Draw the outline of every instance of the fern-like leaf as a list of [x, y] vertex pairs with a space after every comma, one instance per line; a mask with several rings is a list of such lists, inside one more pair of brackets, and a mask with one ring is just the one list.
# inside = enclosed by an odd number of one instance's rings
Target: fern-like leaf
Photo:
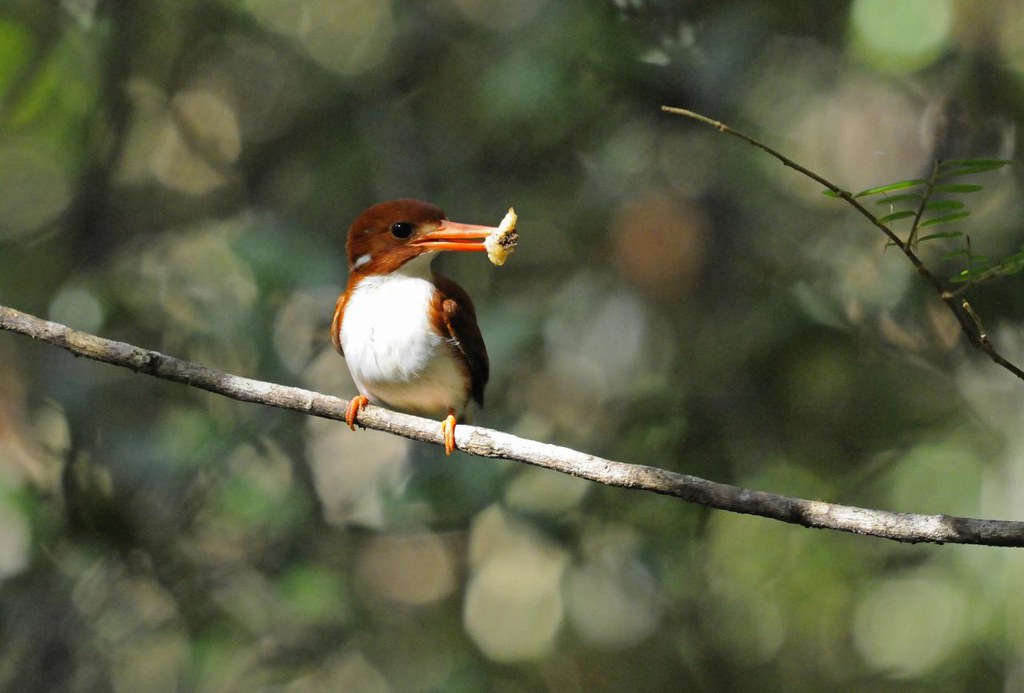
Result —
[[927, 241], [944, 239], [959, 238], [965, 235], [962, 231], [948, 231], [946, 232], [940, 232], [926, 235], [918, 238], [918, 243], [922, 243]]
[[959, 159], [947, 161], [940, 164], [940, 172], [937, 178], [947, 178], [982, 173], [1000, 169], [1014, 162], [1010, 160], [989, 158], [976, 158], [972, 159]]
[[920, 223], [919, 228], [958, 221], [970, 215], [970, 212], [964, 211], [949, 214], [937, 217], [934, 217]]
[[925, 211], [946, 211], [960, 209], [964, 208], [964, 203], [958, 200], [931, 200], [924, 204]]
[[855, 194], [854, 197], [858, 198], [886, 193], [891, 191], [900, 190], [926, 185], [927, 181], [923, 179], [913, 179], [893, 183], [864, 190]]
[[901, 219], [913, 217], [917, 214], [912, 210], [903, 210], [895, 212], [882, 216], [877, 220], [882, 223], [887, 223]]
[[934, 186], [933, 191], [937, 193], [973, 193], [984, 189], [984, 186], [976, 184], [943, 184]]

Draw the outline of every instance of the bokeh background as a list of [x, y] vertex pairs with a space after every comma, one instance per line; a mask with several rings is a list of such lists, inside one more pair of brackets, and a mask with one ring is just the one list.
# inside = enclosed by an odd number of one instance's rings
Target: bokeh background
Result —
[[[522, 247], [501, 270], [475, 256], [441, 257], [436, 265], [474, 295], [494, 368], [487, 403], [476, 423], [606, 456], [787, 494], [903, 511], [1024, 519], [1024, 385], [965, 346], [951, 317], [883, 237], [843, 204], [749, 145], [658, 109], [663, 104], [689, 107], [748, 131], [839, 184], [854, 190], [927, 173], [934, 157], [995, 156], [1019, 160], [1024, 95], [1024, 3], [933, 0], [690, 2], [659, 0], [5, 0], [0, 7], [0, 304], [242, 375], [348, 396], [354, 393], [343, 360], [331, 350], [327, 328], [345, 278], [344, 231], [366, 205], [401, 195], [432, 200], [461, 222], [496, 223], [510, 204], [519, 212]], [[440, 453], [438, 448], [234, 401], [82, 359], [6, 333], [0, 336], [0, 689], [15, 691], [1024, 691], [1024, 554], [1013, 549], [904, 545], [722, 513], [513, 464]], [[986, 189], [967, 198], [973, 250], [997, 259], [1024, 243], [1020, 166], [977, 177]], [[969, 295], [999, 349], [1024, 363], [1024, 285], [1012, 276]], [[959, 270], [936, 242], [924, 255], [944, 278]]]

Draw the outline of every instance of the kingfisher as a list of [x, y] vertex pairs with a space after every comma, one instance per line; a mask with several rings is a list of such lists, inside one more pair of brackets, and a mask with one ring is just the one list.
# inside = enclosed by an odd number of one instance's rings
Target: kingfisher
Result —
[[335, 349], [344, 356], [358, 393], [346, 406], [345, 421], [353, 431], [358, 413], [369, 403], [425, 416], [440, 416], [446, 455], [455, 450], [455, 428], [471, 400], [483, 407], [485, 387], [489, 377], [489, 359], [472, 300], [465, 290], [454, 281], [431, 271], [431, 263], [439, 251], [490, 252], [497, 234], [510, 229], [452, 222], [437, 205], [414, 199], [400, 199], [372, 205], [357, 217], [349, 229], [346, 246], [349, 270], [347, 287], [337, 300], [330, 333]]

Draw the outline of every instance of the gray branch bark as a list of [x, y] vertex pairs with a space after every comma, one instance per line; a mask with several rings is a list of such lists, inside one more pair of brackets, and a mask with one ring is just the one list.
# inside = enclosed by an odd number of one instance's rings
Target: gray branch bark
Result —
[[[456, 430], [457, 448], [480, 457], [505, 459], [529, 464], [608, 485], [663, 494], [712, 508], [758, 516], [804, 526], [867, 535], [903, 542], [959, 543], [998, 546], [1024, 546], [1024, 522], [893, 512], [791, 497], [738, 487], [649, 466], [607, 460], [564, 447], [521, 438], [490, 429], [462, 424]], [[236, 400], [272, 406], [339, 421], [344, 417], [346, 401], [312, 391], [240, 377], [135, 346], [85, 333], [0, 305], [0, 329], [21, 334], [61, 347], [77, 356], [82, 356], [216, 393]], [[369, 406], [356, 419], [361, 426], [428, 443], [443, 445], [440, 425], [435, 421]]]

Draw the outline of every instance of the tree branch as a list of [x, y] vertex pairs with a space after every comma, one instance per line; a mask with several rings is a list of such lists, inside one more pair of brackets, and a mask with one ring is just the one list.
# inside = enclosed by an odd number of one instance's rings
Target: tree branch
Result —
[[[829, 180], [799, 164], [756, 139], [723, 123], [686, 109], [662, 105], [661, 111], [686, 117], [711, 126], [723, 133], [736, 137], [760, 149], [790, 168], [817, 182], [854, 208], [887, 237], [889, 242], [903, 253], [922, 277], [928, 282], [958, 321], [962, 331], [972, 346], [988, 356], [992, 361], [1024, 381], [1024, 369], [1011, 362], [997, 351], [981, 328], [980, 323], [967, 301], [958, 297], [961, 292], [948, 290], [940, 279], [927, 268], [915, 251], [914, 233], [911, 234], [910, 242], [904, 242], [884, 223], [859, 202], [851, 192], [844, 190]], [[915, 219], [914, 232], [916, 230], [919, 219]]]
[[[805, 526], [874, 536], [904, 542], [960, 543], [999, 546], [1024, 546], [1024, 522], [890, 512], [795, 498], [728, 485], [653, 467], [603, 459], [563, 447], [525, 439], [482, 427], [459, 425], [456, 431], [456, 447], [473, 455], [517, 461], [609, 485], [660, 493], [712, 508], [754, 515]], [[272, 406], [339, 421], [344, 418], [345, 400], [298, 388], [243, 378], [135, 346], [82, 332], [0, 305], [0, 330], [15, 332], [58, 346], [77, 356], [82, 356], [205, 390], [237, 400]], [[439, 422], [369, 406], [360, 413], [357, 420], [363, 427], [437, 445], [443, 443]]]

